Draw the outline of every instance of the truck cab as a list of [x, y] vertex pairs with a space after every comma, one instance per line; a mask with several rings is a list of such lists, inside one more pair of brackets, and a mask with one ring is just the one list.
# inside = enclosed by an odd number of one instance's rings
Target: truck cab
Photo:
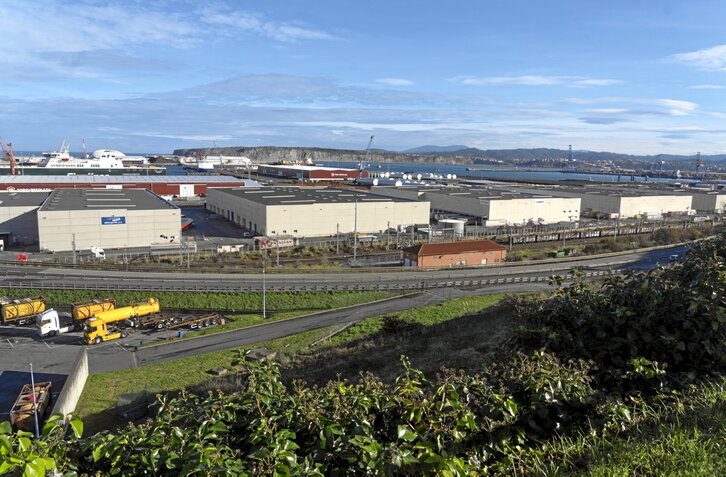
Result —
[[82, 327], [80, 321], [73, 320], [70, 313], [58, 313], [52, 308], [36, 315], [36, 325], [39, 331], [40, 337], [52, 337], [58, 335], [56, 334], [72, 331], [79, 331]]
[[105, 321], [96, 317], [92, 317], [85, 322], [84, 327], [84, 342], [87, 344], [100, 344], [101, 342], [113, 340], [127, 336], [127, 332], [122, 330], [118, 330], [114, 327], [109, 327]]

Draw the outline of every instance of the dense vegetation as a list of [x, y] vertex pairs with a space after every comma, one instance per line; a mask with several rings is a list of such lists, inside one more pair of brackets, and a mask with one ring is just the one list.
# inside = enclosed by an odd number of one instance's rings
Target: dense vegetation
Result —
[[[32, 296], [44, 296], [50, 306], [63, 306], [104, 296], [112, 296], [120, 306], [145, 300], [151, 296], [159, 298], [162, 308], [182, 308], [205, 309], [223, 311], [262, 310], [262, 293], [213, 293], [191, 292], [146, 292], [112, 291], [64, 290], [0, 288], [0, 295], [14, 299]], [[332, 309], [364, 303], [393, 296], [396, 293], [373, 291], [336, 291], [334, 292], [270, 292], [266, 293], [267, 309], [271, 311], [318, 310]]]
[[550, 453], [551, 445], [566, 436], [616, 436], [618, 432], [627, 432], [643, 409], [667, 406], [689, 391], [689, 386], [710, 379], [722, 381], [726, 363], [726, 236], [694, 247], [684, 261], [648, 272], [608, 278], [602, 286], [592, 286], [577, 278], [570, 284], [561, 283], [557, 293], [544, 300], [515, 299], [521, 320], [515, 333], [501, 350], [496, 362], [482, 362], [478, 372], [444, 370], [435, 378], [427, 377], [402, 357], [403, 372], [389, 385], [369, 373], [354, 383], [341, 378], [316, 387], [298, 381], [286, 386], [277, 363], [247, 363], [241, 355], [233, 364], [241, 369], [240, 387], [234, 394], [182, 395], [173, 399], [161, 398], [155, 419], [112, 433], [79, 438], [77, 422], [66, 432], [49, 424], [41, 441], [30, 441], [29, 436], [0, 427], [0, 470], [57, 468], [63, 472], [127, 474], [235, 474], [317, 475], [386, 474], [409, 475], [478, 475], [488, 472], [504, 474], [558, 468], [562, 454]]

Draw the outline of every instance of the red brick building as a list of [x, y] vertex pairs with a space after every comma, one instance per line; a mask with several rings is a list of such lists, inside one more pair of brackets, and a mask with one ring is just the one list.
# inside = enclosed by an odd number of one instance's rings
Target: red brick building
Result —
[[476, 240], [445, 243], [436, 243], [424, 244], [404, 249], [404, 264], [408, 266], [427, 267], [481, 266], [501, 263], [505, 261], [507, 252], [506, 247], [489, 240]]

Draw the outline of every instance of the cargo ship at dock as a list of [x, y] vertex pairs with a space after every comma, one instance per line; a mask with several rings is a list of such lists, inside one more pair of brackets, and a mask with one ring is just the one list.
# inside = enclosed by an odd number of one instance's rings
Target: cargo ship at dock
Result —
[[[15, 167], [16, 174], [25, 175], [166, 175], [166, 167], [143, 164], [145, 158], [131, 158], [117, 151], [105, 149], [95, 151], [92, 156], [81, 158], [71, 156], [68, 147], [64, 145], [57, 151], [43, 153], [42, 158], [19, 160]], [[10, 163], [0, 163], [0, 174], [11, 174], [11, 169]]]

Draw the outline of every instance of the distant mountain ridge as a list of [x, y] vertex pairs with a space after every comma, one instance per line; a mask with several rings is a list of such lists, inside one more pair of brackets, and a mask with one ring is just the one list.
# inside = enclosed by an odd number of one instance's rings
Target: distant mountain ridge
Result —
[[[476, 148], [465, 147], [461, 149], [436, 152], [398, 152], [373, 149], [369, 151], [368, 162], [430, 163], [451, 164], [509, 164], [551, 167], [564, 163], [570, 151], [548, 148], [496, 149], [483, 150]], [[366, 150], [353, 150], [310, 147], [288, 147], [266, 146], [255, 147], [236, 146], [230, 147], [176, 149], [173, 153], [180, 156], [213, 155], [247, 156], [254, 162], [264, 163], [293, 160], [300, 161], [310, 160], [314, 162], [358, 162], [366, 158]], [[587, 151], [573, 151], [573, 157], [582, 163], [610, 162], [652, 164], [657, 161], [695, 163], [696, 155], [673, 155], [669, 154], [649, 155], [631, 155], [618, 153]], [[703, 161], [709, 163], [726, 162], [726, 154], [702, 156]], [[407, 151], [435, 148], [447, 149], [461, 146], [421, 146]]]
[[422, 146], [402, 151], [403, 153], [424, 154], [451, 152], [462, 150], [469, 149], [468, 146], [462, 145], [439, 146], [431, 145]]

